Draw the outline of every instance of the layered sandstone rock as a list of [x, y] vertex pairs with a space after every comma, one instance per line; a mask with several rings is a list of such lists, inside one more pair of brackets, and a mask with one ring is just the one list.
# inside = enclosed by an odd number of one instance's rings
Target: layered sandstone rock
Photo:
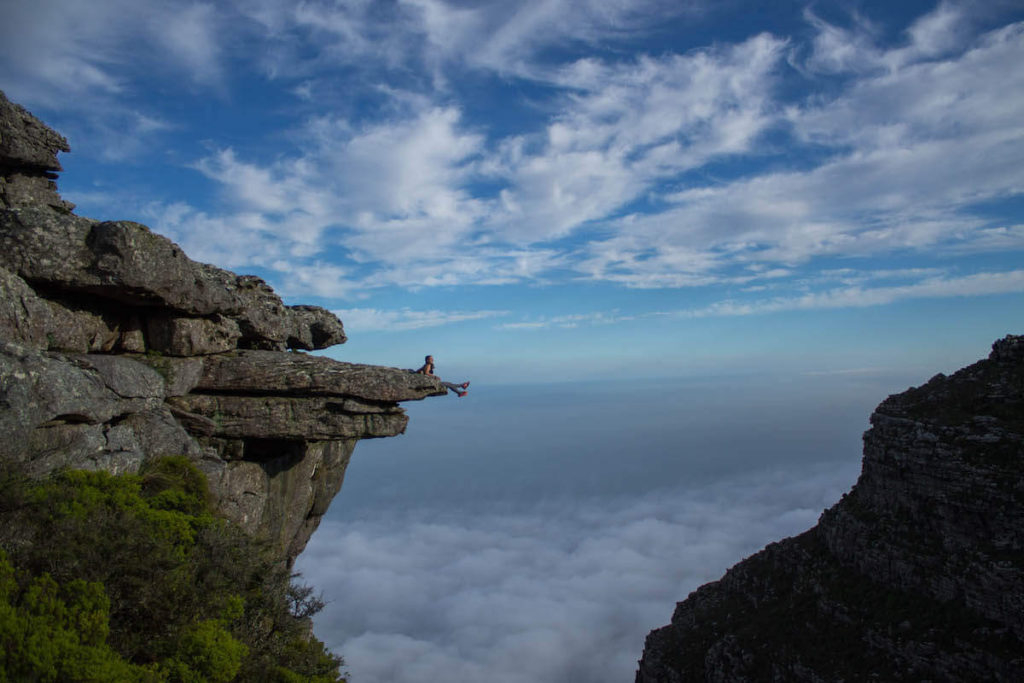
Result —
[[886, 399], [871, 417], [872, 428], [865, 434], [863, 471], [855, 487], [822, 516], [817, 526], [802, 535], [773, 544], [730, 569], [720, 581], [705, 585], [677, 605], [671, 624], [649, 634], [636, 679], [638, 683], [705, 681], [1017, 681], [1024, 670], [1024, 336], [1010, 336], [995, 343], [989, 357], [948, 377], [938, 375], [924, 385]]
[[177, 245], [140, 224], [124, 221], [102, 222], [76, 216], [56, 192], [57, 152], [69, 150], [66, 141], [0, 93], [0, 435], [0, 457], [18, 461], [38, 476], [62, 467], [136, 471], [147, 458], [184, 453], [205, 470], [221, 511], [251, 531], [272, 539], [289, 562], [299, 554], [340, 485], [355, 443], [361, 439], [402, 434], [408, 418], [397, 403], [446, 393], [435, 379], [397, 369], [351, 364], [300, 353], [345, 342], [343, 323], [328, 310], [311, 306], [287, 306], [263, 281], [190, 260]]

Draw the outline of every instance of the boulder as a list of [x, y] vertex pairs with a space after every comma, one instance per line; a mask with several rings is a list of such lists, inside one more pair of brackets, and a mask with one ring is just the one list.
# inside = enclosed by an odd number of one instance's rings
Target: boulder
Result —
[[[25, 279], [35, 290], [66, 299], [88, 300], [92, 314], [110, 318], [141, 317], [151, 321], [150, 335], [156, 337], [155, 348], [179, 355], [189, 355], [188, 348], [205, 349], [194, 353], [212, 353], [240, 347], [272, 350], [325, 348], [346, 341], [342, 323], [333, 313], [316, 306], [287, 306], [260, 277], [242, 276], [188, 259], [180, 247], [141, 224], [124, 221], [97, 222], [35, 206], [0, 211], [0, 266]], [[131, 346], [153, 348], [155, 344], [136, 335]]]
[[10, 102], [4, 93], [0, 90], [0, 166], [50, 172], [63, 170], [57, 158], [57, 152], [70, 152], [67, 140], [44, 124], [18, 104]]

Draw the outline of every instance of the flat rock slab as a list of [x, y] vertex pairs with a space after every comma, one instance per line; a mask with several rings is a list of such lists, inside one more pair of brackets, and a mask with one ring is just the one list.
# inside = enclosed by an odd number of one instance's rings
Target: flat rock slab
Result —
[[295, 353], [247, 350], [206, 357], [203, 373], [193, 391], [241, 394], [291, 394], [333, 396], [348, 396], [374, 401], [393, 402], [424, 399], [428, 396], [443, 395], [446, 391], [437, 379], [403, 369], [347, 363], [324, 357]]
[[311, 441], [394, 436], [404, 431], [409, 418], [397, 407], [375, 406], [373, 412], [362, 412], [360, 403], [344, 398], [334, 399], [326, 397], [290, 398], [275, 396], [243, 396], [195, 394], [167, 399], [168, 403], [178, 409], [207, 419], [213, 426], [211, 436], [234, 438]]

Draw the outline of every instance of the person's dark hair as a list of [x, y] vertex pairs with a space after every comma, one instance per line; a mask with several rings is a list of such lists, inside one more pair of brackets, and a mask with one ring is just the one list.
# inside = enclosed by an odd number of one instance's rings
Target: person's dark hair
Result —
[[425, 362], [429, 362], [431, 355], [429, 354], [425, 356]]

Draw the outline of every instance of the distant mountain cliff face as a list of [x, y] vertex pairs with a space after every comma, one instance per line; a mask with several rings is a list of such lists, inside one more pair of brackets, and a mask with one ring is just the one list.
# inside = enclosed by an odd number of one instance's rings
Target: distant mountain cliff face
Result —
[[289, 562], [300, 553], [340, 485], [355, 443], [362, 438], [393, 436], [403, 432], [408, 419], [397, 403], [446, 393], [435, 379], [392, 368], [350, 364], [288, 351], [322, 349], [347, 340], [340, 319], [320, 307], [286, 305], [262, 280], [191, 261], [178, 246], [144, 226], [126, 221], [101, 222], [77, 216], [56, 191], [57, 151], [68, 151], [66, 140], [0, 94], [0, 458], [16, 460], [37, 476], [62, 467], [133, 472], [148, 458], [184, 453], [207, 473], [219, 510], [251, 532], [271, 538]]
[[677, 606], [670, 625], [649, 634], [636, 679], [638, 683], [709, 681], [1020, 681], [1024, 667], [1024, 336], [1010, 336], [996, 342], [988, 359], [885, 400], [871, 417], [872, 428], [864, 435], [863, 471], [854, 488], [822, 516], [817, 526], [798, 536], [775, 543], [731, 568], [721, 580], [702, 586]]

